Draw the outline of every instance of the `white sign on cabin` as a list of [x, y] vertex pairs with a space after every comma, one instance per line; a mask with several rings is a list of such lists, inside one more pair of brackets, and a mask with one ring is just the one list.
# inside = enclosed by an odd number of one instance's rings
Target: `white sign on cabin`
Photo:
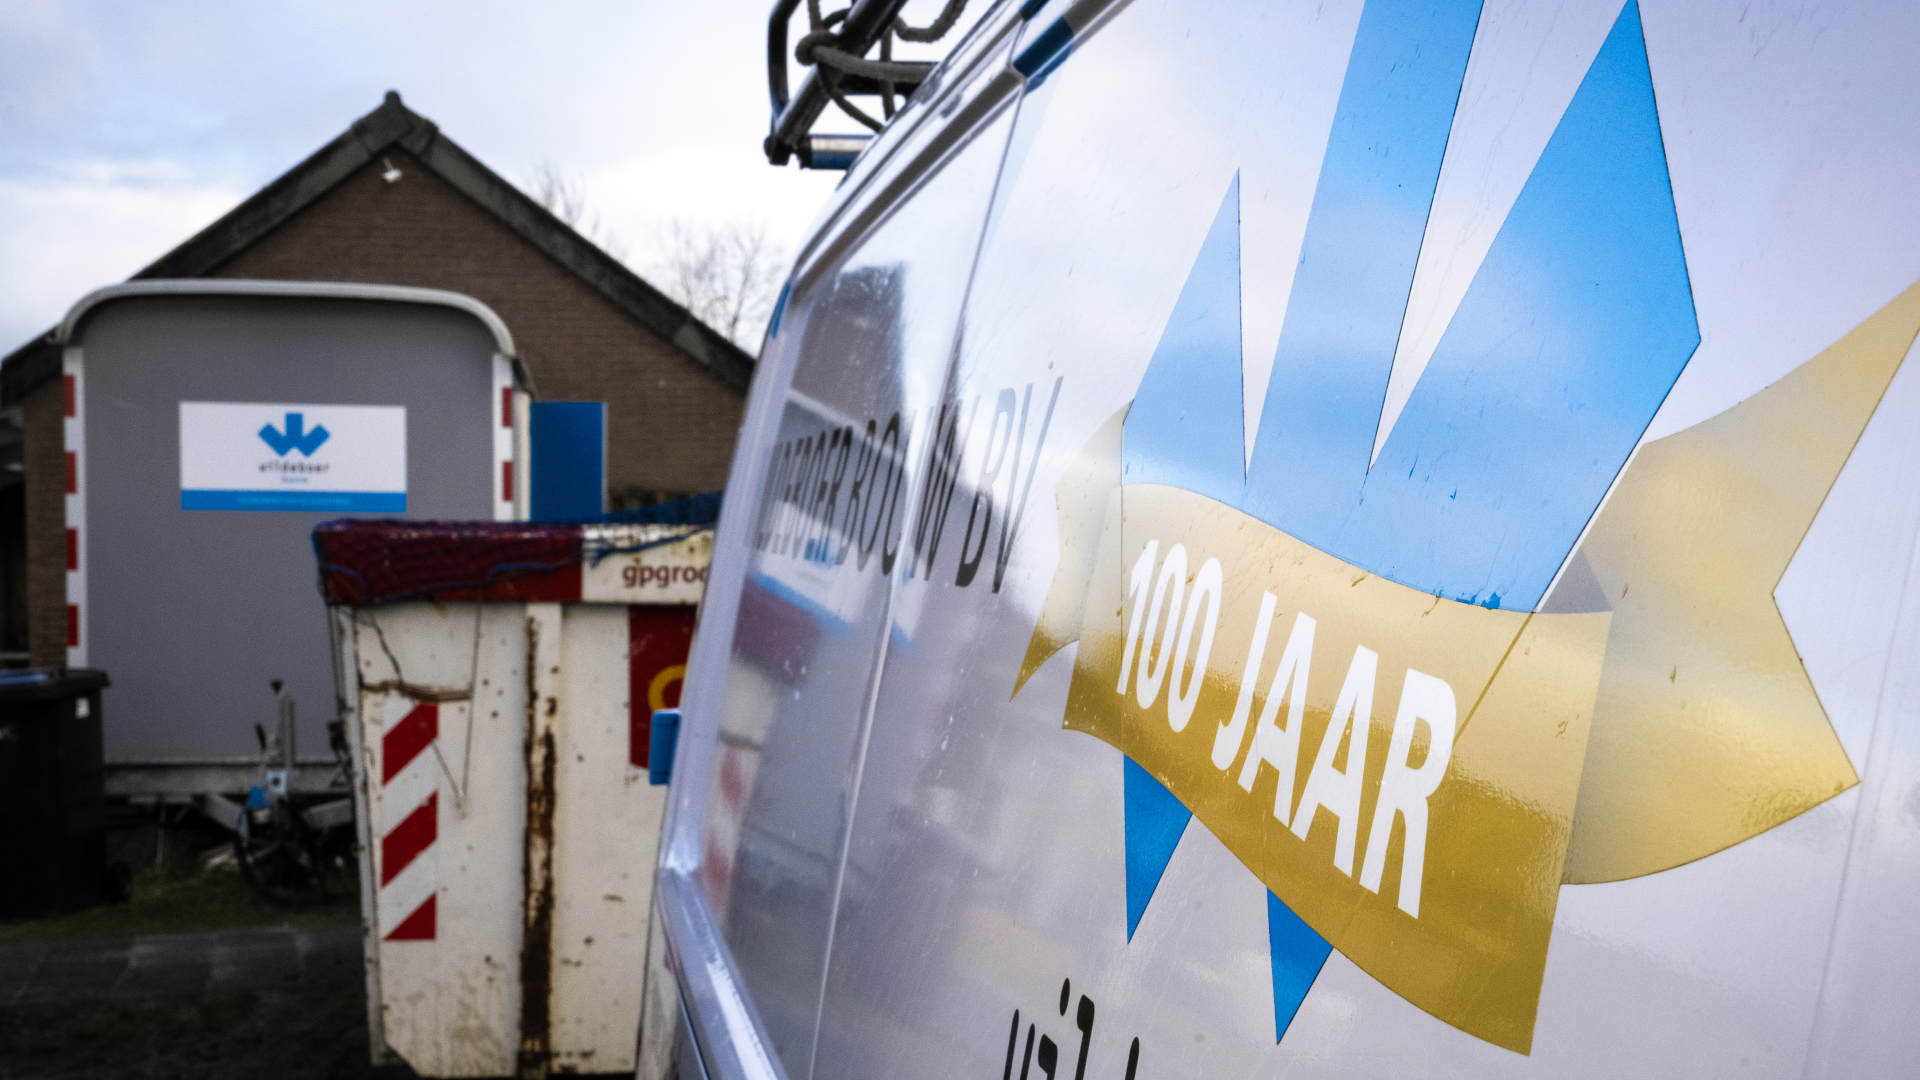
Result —
[[319, 511], [367, 513], [403, 513], [406, 509], [406, 410], [403, 406], [182, 402], [179, 407], [181, 509], [188, 510]]

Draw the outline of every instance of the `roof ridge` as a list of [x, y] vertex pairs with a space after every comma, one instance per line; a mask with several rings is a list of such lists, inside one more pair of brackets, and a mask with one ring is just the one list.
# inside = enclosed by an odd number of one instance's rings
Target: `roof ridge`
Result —
[[[441, 133], [436, 124], [406, 107], [397, 91], [388, 90], [380, 106], [355, 120], [348, 129], [234, 207], [227, 213], [128, 279], [201, 278], [274, 230], [392, 146], [399, 145], [461, 193], [485, 208], [523, 239], [576, 275], [640, 324], [682, 350], [727, 385], [744, 391], [755, 368], [755, 359]], [[58, 350], [47, 331], [11, 352], [0, 365], [0, 404], [14, 404], [59, 371]]]

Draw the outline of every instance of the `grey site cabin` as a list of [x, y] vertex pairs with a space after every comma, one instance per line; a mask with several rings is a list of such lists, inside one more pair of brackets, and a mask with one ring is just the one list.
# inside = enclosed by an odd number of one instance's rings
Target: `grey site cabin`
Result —
[[[507, 520], [515, 510], [515, 434], [524, 430], [524, 384], [506, 326], [484, 304], [453, 292], [371, 285], [199, 280], [139, 282], [98, 291], [77, 304], [59, 331], [66, 401], [68, 665], [104, 669], [114, 682], [103, 711], [105, 754], [116, 788], [130, 794], [244, 789], [257, 771], [256, 722], [272, 728], [277, 711], [270, 681], [281, 680], [298, 707], [300, 760], [330, 763], [326, 730], [334, 705], [324, 609], [315, 582], [310, 532], [322, 520], [348, 516], [418, 519]], [[325, 784], [325, 769], [304, 769], [300, 785]]]

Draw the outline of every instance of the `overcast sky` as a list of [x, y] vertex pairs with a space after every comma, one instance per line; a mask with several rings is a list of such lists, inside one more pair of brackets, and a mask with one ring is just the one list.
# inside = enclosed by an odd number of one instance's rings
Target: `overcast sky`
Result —
[[[760, 151], [769, 113], [763, 56], [769, 0], [501, 2], [497, 0], [326, 0], [139, 2], [132, 0], [5, 0], [0, 3], [0, 355], [49, 327], [86, 291], [124, 279], [211, 222], [374, 109], [388, 88], [494, 170], [522, 187], [544, 162], [578, 178], [591, 206], [639, 266], [663, 221], [758, 219], [789, 254], [841, 174], [771, 168]], [[913, 23], [927, 22], [939, 6], [934, 0], [915, 0], [907, 11]], [[843, 118], [818, 130], [854, 130]]]

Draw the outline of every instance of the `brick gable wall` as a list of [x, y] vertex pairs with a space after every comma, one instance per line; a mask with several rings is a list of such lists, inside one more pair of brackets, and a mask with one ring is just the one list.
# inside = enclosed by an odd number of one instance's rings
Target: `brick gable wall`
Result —
[[613, 307], [600, 294], [397, 146], [384, 155], [404, 176], [391, 185], [381, 178], [384, 163], [373, 161], [213, 272], [215, 277], [350, 281], [438, 288], [472, 295], [496, 311], [507, 323], [541, 400], [605, 401], [608, 406], [608, 487], [678, 492], [709, 491], [723, 486], [745, 398], [676, 348]]

